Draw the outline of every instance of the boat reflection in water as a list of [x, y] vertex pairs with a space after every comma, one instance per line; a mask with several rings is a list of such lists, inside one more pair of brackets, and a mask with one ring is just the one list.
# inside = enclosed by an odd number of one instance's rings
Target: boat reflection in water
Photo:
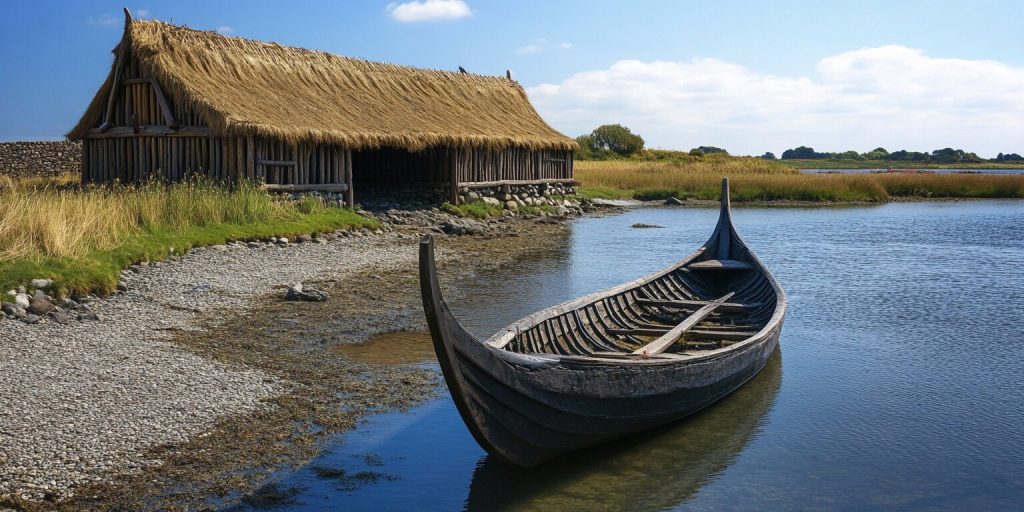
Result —
[[582, 510], [662, 510], [674, 508], [692, 498], [700, 488], [729, 467], [760, 430], [767, 414], [771, 410], [782, 381], [781, 351], [777, 349], [757, 376], [726, 398], [686, 420], [614, 443], [567, 455], [543, 465], [524, 471], [487, 455], [475, 469], [465, 509], [470, 511], [513, 510], [573, 511]]

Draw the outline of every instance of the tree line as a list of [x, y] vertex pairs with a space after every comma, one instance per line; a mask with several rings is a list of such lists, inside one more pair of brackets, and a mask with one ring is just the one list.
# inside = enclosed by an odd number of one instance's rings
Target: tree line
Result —
[[782, 152], [781, 159], [834, 160], [876, 160], [945, 163], [1009, 162], [1024, 161], [1024, 157], [1015, 153], [999, 153], [996, 158], [986, 160], [971, 152], [950, 148], [937, 149], [929, 153], [903, 150], [889, 152], [885, 148], [879, 147], [864, 153], [859, 153], [855, 151], [837, 152], [817, 152], [813, 148], [805, 146], [800, 146]]
[[[891, 152], [881, 147], [862, 153], [856, 151], [834, 152], [818, 152], [807, 145], [785, 150], [780, 159], [833, 160], [881, 160], [932, 163], [1024, 162], [1024, 157], [1015, 153], [999, 153], [997, 157], [987, 160], [981, 158], [973, 152], [950, 148], [939, 149], [929, 152], [918, 152], [902, 150]], [[580, 147], [577, 158], [584, 159], [603, 159], [608, 157], [633, 155], [643, 150], [645, 141], [642, 137], [621, 124], [607, 124], [594, 129], [591, 133], [579, 136], [576, 140]], [[722, 148], [711, 146], [699, 146], [688, 151], [691, 156], [700, 156], [718, 154], [728, 156], [729, 152]], [[776, 156], [770, 152], [766, 152], [760, 158], [775, 160]]]

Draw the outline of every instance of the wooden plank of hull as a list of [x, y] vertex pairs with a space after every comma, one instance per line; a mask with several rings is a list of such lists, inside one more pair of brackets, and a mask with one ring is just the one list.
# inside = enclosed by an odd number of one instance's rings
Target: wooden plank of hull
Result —
[[[424, 307], [438, 361], [460, 414], [479, 445], [501, 460], [524, 467], [534, 466], [558, 455], [677, 420], [695, 412], [725, 396], [758, 373], [777, 346], [785, 309], [785, 298], [780, 287], [751, 253], [752, 266], [763, 273], [775, 294], [775, 311], [762, 329], [741, 342], [697, 355], [666, 354], [673, 357], [624, 360], [586, 354], [572, 355], [521, 353], [503, 349], [500, 333], [484, 344], [465, 330], [452, 315], [440, 294], [433, 255], [433, 240], [428, 235], [420, 245], [420, 275]], [[728, 248], [734, 255], [746, 250], [740, 239], [721, 219], [707, 246]], [[580, 299], [541, 312], [512, 325], [517, 328], [539, 324], [580, 305]], [[649, 277], [584, 298], [591, 302], [644, 285]], [[730, 237], [729, 242], [716, 239], [719, 233]], [[723, 206], [723, 219], [728, 222], [727, 209]], [[677, 265], [682, 265], [697, 256], [699, 252]]]

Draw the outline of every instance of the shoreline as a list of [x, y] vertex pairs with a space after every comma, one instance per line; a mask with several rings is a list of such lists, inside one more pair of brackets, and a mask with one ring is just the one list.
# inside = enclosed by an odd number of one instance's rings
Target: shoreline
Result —
[[[321, 241], [286, 246], [233, 244], [194, 250], [179, 258], [126, 273], [128, 291], [93, 304], [102, 321], [67, 324], [0, 321], [0, 357], [0, 396], [17, 415], [0, 415], [0, 507], [65, 510], [205, 503], [211, 495], [237, 499], [271, 468], [310, 457], [318, 436], [351, 428], [364, 413], [407, 407], [432, 394], [437, 377], [424, 370], [358, 363], [324, 350], [336, 344], [360, 342], [373, 334], [422, 327], [416, 272], [416, 245], [421, 232], [438, 232], [444, 220], [474, 224], [478, 236], [441, 236], [452, 249], [439, 258], [453, 278], [488, 270], [566, 232], [562, 221], [511, 218], [482, 221], [458, 219], [436, 211], [378, 213], [388, 224], [381, 234], [338, 234]], [[282, 287], [295, 282], [314, 283], [331, 294], [325, 303], [281, 301]], [[318, 434], [293, 429], [299, 423], [317, 426]], [[292, 441], [290, 450], [280, 451], [280, 436]], [[311, 326], [329, 330], [301, 334]], [[42, 457], [28, 452], [46, 449]], [[529, 235], [529, 244], [515, 243]], [[472, 260], [474, 265], [452, 265]]]

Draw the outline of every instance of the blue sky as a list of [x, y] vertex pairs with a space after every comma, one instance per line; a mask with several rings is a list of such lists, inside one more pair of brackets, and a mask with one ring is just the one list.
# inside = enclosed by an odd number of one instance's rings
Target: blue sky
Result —
[[0, 140], [58, 139], [74, 124], [107, 72], [121, 31], [121, 8], [126, 6], [137, 15], [230, 34], [387, 62], [446, 69], [462, 66], [476, 73], [501, 74], [508, 68], [527, 89], [539, 111], [554, 127], [573, 137], [606, 122], [621, 122], [647, 138], [649, 146], [682, 149], [703, 145], [722, 146], [737, 154], [758, 154], [806, 144], [825, 151], [868, 150], [878, 146], [926, 151], [952, 145], [993, 157], [998, 152], [1024, 152], [1024, 2], [999, 1], [858, 2], [571, 2], [423, 0], [416, 2], [220, 2], [180, 0], [131, 2], [5, 2], [0, 27]]

